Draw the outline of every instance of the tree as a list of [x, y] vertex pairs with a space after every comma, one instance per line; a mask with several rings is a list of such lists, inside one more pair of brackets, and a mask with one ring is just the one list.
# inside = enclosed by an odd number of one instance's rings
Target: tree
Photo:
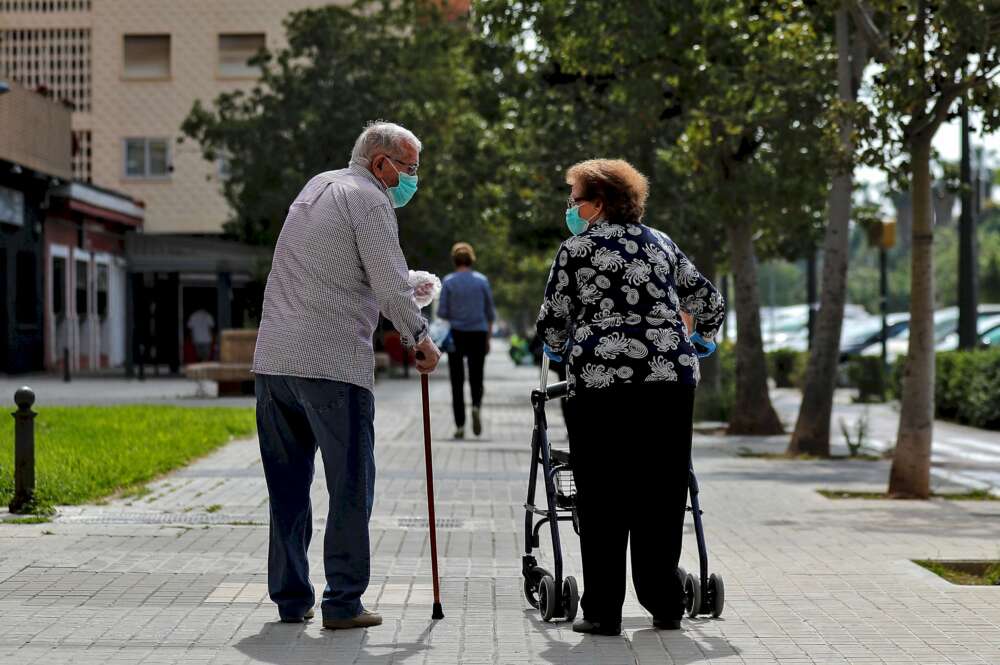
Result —
[[828, 201], [828, 219], [823, 248], [822, 290], [812, 346], [804, 382], [803, 396], [794, 431], [788, 447], [788, 455], [803, 453], [825, 457], [830, 455], [830, 424], [840, 351], [840, 341], [847, 288], [846, 281], [849, 251], [849, 227], [853, 189], [854, 146], [854, 122], [852, 116], [862, 75], [868, 60], [864, 40], [851, 40], [848, 9], [843, 6], [836, 11], [835, 26], [837, 49], [837, 77], [840, 114], [838, 118], [840, 150], [839, 168], [834, 170]]
[[[400, 238], [412, 265], [440, 271], [449, 267], [448, 249], [456, 239], [501, 245], [505, 229], [500, 219], [483, 216], [496, 197], [490, 185], [498, 160], [498, 137], [491, 131], [501, 111], [492, 90], [492, 70], [503, 55], [486, 47], [464, 19], [452, 20], [437, 9], [439, 4], [417, 0], [388, 1], [362, 0], [349, 7], [331, 6], [292, 13], [286, 22], [288, 48], [258, 55], [263, 75], [251, 90], [223, 94], [209, 107], [198, 101], [181, 128], [188, 137], [197, 141], [207, 159], [226, 156], [231, 174], [222, 187], [233, 214], [225, 229], [230, 235], [253, 244], [273, 245], [284, 220], [288, 205], [308, 179], [319, 172], [347, 166], [354, 140], [367, 120], [382, 118], [404, 124], [424, 143], [419, 193], [400, 215]], [[497, 263], [484, 251], [486, 263]]]
[[676, 172], [687, 172], [697, 179], [694, 200], [701, 209], [699, 221], [725, 238], [730, 268], [735, 278], [736, 342], [736, 401], [728, 431], [735, 434], [774, 434], [784, 431], [768, 396], [766, 363], [761, 339], [757, 269], [758, 253], [797, 258], [814, 245], [821, 220], [830, 134], [824, 111], [831, 94], [831, 61], [823, 36], [815, 31], [816, 16], [801, 3], [700, 2], [681, 32], [688, 40], [679, 50], [687, 56], [677, 77], [678, 97], [684, 102], [683, 127], [677, 149], [665, 155]]
[[[972, 0], [951, 0], [939, 4], [928, 0], [881, 0], [868, 7], [859, 0], [850, 0], [848, 8], [880, 67], [872, 88], [873, 118], [871, 150], [890, 168], [908, 174], [913, 200], [911, 260], [909, 346], [903, 383], [900, 421], [888, 489], [891, 496], [928, 498], [930, 490], [930, 460], [934, 413], [934, 345], [933, 312], [935, 296], [930, 162], [932, 154], [932, 141], [942, 123], [956, 116], [956, 106], [964, 98], [972, 108], [980, 108], [989, 127], [1000, 125], [1000, 87], [995, 79], [1000, 70], [1000, 5], [995, 0], [985, 3]], [[893, 157], [901, 145], [907, 159], [901, 163]]]
[[[538, 117], [527, 110], [521, 126], [540, 122], [538, 150], [549, 152], [561, 166], [594, 155], [623, 156], [637, 164], [654, 182], [646, 220], [673, 234], [707, 274], [727, 259], [736, 278], [737, 344], [737, 398], [729, 430], [734, 433], [775, 433], [783, 430], [769, 399], [758, 309], [757, 254], [799, 256], [819, 228], [825, 177], [823, 102], [832, 93], [822, 38], [812, 31], [809, 10], [799, 3], [762, 4], [720, 1], [607, 3], [596, 0], [557, 0], [511, 3], [500, 0], [485, 0], [477, 5], [489, 33], [515, 39], [526, 33], [531, 36], [530, 66], [552, 85], [545, 94], [573, 91], [563, 106], [548, 107]], [[553, 124], [564, 132], [552, 135]]]

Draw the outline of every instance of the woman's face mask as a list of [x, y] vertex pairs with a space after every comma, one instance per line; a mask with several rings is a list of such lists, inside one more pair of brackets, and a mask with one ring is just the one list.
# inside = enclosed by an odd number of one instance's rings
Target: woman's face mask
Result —
[[591, 218], [587, 219], [582, 218], [579, 213], [582, 204], [581, 204], [566, 209], [566, 225], [573, 235], [578, 235], [584, 232], [588, 227], [591, 222], [599, 217], [600, 211], [596, 212]]

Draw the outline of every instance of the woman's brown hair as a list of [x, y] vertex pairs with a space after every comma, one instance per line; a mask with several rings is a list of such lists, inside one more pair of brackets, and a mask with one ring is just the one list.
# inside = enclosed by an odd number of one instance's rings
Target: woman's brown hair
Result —
[[609, 221], [616, 223], [639, 223], [643, 217], [648, 196], [648, 179], [626, 161], [618, 159], [592, 159], [575, 164], [567, 170], [566, 179], [569, 184], [579, 183], [582, 191], [582, 199], [589, 201], [600, 200], [603, 204], [603, 217]]
[[476, 259], [475, 253], [473, 248], [469, 243], [463, 242], [459, 242], [454, 244], [451, 250], [451, 257], [453, 262], [456, 267], [470, 267], [475, 263]]

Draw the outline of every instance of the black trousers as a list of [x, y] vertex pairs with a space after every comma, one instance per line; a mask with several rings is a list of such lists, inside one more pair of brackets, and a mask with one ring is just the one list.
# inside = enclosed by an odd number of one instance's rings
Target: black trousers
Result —
[[465, 425], [465, 403], [464, 398], [465, 364], [467, 359], [472, 402], [474, 407], [481, 407], [484, 389], [483, 380], [487, 338], [488, 333], [484, 331], [466, 331], [452, 330], [452, 334], [455, 350], [448, 353], [449, 374], [451, 383], [454, 419], [457, 428]]
[[694, 387], [672, 383], [618, 386], [589, 392], [580, 392], [567, 402], [568, 429], [580, 524], [584, 587], [581, 603], [585, 619], [613, 625], [620, 624], [626, 591], [626, 551], [631, 540], [632, 578], [639, 602], [657, 619], [680, 619], [682, 589], [676, 573], [681, 551], [691, 452]]

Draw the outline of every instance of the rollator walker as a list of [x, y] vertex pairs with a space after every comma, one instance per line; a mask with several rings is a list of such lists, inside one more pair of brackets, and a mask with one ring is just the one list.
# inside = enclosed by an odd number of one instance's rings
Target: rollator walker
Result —
[[[526, 600], [539, 611], [542, 619], [547, 622], [559, 618], [569, 621], [575, 620], [579, 605], [579, 584], [573, 576], [563, 576], [563, 562], [558, 522], [570, 521], [578, 536], [580, 527], [576, 504], [576, 492], [569, 451], [551, 448], [547, 435], [546, 402], [567, 396], [568, 389], [566, 381], [547, 384], [550, 359], [543, 355], [539, 387], [531, 391], [531, 401], [534, 418], [532, 437], [531, 462], [525, 509], [525, 553], [522, 558], [523, 589]], [[709, 574], [707, 549], [698, 497], [699, 488], [692, 464], [689, 474], [690, 511], [693, 516], [699, 555], [699, 575], [692, 574], [679, 567], [677, 571], [683, 590], [683, 602], [686, 613], [692, 618], [702, 615], [720, 616], [724, 607], [725, 594], [723, 580], [719, 574]], [[540, 547], [540, 531], [547, 523], [550, 531], [553, 553], [554, 574], [539, 565], [532, 551]], [[534, 505], [539, 469], [543, 476], [547, 504], [544, 509]]]

